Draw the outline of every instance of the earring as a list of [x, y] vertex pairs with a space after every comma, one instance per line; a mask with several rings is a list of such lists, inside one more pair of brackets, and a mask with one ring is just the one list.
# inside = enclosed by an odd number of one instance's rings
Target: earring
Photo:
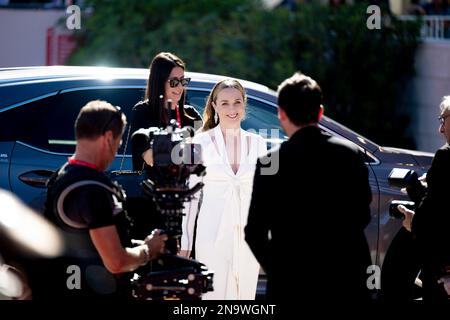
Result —
[[219, 118], [218, 120], [218, 114], [216, 111], [214, 117], [215, 123], [218, 123]]

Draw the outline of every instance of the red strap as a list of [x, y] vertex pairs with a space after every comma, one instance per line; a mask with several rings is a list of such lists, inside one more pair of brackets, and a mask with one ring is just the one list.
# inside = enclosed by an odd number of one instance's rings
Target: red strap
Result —
[[98, 167], [95, 165], [91, 163], [85, 161], [74, 159], [73, 157], [69, 157], [71, 158], [68, 158], [68, 163], [72, 165], [79, 165], [88, 167], [94, 169], [98, 171], [100, 171]]
[[180, 114], [179, 107], [177, 104], [176, 109], [176, 113], [178, 125], [179, 128], [181, 128], [181, 119]]

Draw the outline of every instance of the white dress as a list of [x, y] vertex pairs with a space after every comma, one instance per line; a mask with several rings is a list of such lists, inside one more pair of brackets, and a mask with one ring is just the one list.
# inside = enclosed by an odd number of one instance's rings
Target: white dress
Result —
[[[196, 259], [215, 272], [213, 281], [214, 291], [204, 295], [202, 299], [222, 300], [255, 299], [256, 290], [259, 271], [259, 265], [244, 239], [244, 228], [247, 223], [248, 212], [250, 204], [255, 167], [257, 158], [267, 153], [266, 143], [261, 136], [247, 132], [241, 129], [240, 135], [241, 155], [237, 174], [233, 172], [229, 162], [221, 129], [217, 126], [209, 131], [198, 134], [194, 137], [193, 142], [201, 144], [203, 162], [206, 167], [206, 175], [203, 179], [204, 184], [202, 204], [198, 216], [196, 240], [195, 247]], [[193, 201], [186, 206], [186, 215], [183, 219], [183, 234], [181, 244], [181, 250], [191, 250], [195, 220], [197, 212], [198, 202]], [[191, 186], [200, 180], [191, 176]]]

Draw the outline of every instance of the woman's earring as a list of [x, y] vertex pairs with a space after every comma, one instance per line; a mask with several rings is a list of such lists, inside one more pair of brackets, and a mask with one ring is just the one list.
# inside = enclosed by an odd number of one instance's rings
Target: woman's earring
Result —
[[214, 117], [215, 123], [218, 123], [219, 118], [218, 120], [218, 114], [216, 111]]

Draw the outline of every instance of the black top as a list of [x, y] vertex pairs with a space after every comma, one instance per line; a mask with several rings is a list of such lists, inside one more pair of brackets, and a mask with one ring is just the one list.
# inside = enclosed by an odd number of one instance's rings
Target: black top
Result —
[[89, 185], [82, 188], [76, 189], [69, 194], [64, 202], [64, 209], [70, 219], [86, 225], [86, 228], [91, 229], [114, 225], [113, 217], [112, 213], [113, 213], [115, 204], [113, 202], [110, 193], [102, 187], [95, 185]]
[[[344, 140], [322, 133], [319, 128], [313, 126], [302, 128], [276, 150], [270, 152], [267, 157], [259, 159], [255, 173], [253, 190], [247, 225], [245, 229], [246, 240], [268, 277], [267, 297], [276, 299], [298, 297], [298, 287], [309, 299], [336, 299], [341, 295], [347, 299], [354, 297], [358, 299], [368, 298], [366, 282], [368, 276], [366, 271], [371, 262], [368, 245], [363, 231], [370, 221], [370, 204], [372, 196], [368, 178], [368, 172], [362, 156], [357, 148]], [[339, 286], [339, 295], [329, 293], [330, 277], [336, 276], [346, 284]], [[299, 255], [300, 263], [292, 263], [289, 258], [293, 255]]]
[[[49, 186], [48, 202], [52, 198], [53, 203], [47, 203], [52, 214], [58, 219], [58, 223], [62, 228], [72, 231], [73, 227], [64, 222], [56, 211], [56, 204], [62, 192], [68, 193], [63, 199], [63, 211], [68, 219], [78, 225], [75, 229], [88, 230], [117, 224], [114, 217], [123, 211], [122, 206], [123, 196], [119, 187], [110, 180], [104, 173], [89, 167], [80, 165], [66, 164], [58, 171], [58, 175], [49, 181]], [[84, 185], [73, 188], [74, 184], [84, 183]], [[110, 188], [114, 193], [106, 188]], [[85, 182], [90, 180], [92, 183]]]
[[[166, 126], [167, 124], [163, 123], [161, 117], [156, 109], [151, 107], [148, 102], [148, 100], [138, 102], [133, 108], [132, 113], [131, 129], [130, 133], [132, 134], [140, 129], [147, 129], [151, 127], [157, 127], [161, 128]], [[180, 113], [181, 127], [190, 126], [197, 130], [202, 126], [202, 118], [195, 108], [189, 105], [185, 105], [183, 109], [180, 109]], [[148, 169], [146, 164], [144, 168], [144, 162], [142, 158], [142, 153], [149, 149], [148, 144], [144, 141], [140, 141], [132, 144], [133, 170], [142, 170], [143, 168]], [[176, 110], [171, 110], [171, 119], [177, 119], [176, 114]]]
[[[61, 256], [55, 259], [43, 259], [36, 262], [30, 272], [32, 281], [33, 297], [39, 300], [56, 299], [112, 299], [128, 297], [130, 295], [129, 280], [130, 274], [113, 275], [105, 267], [99, 254], [91, 240], [89, 230], [107, 226], [116, 226], [122, 246], [127, 247], [131, 246], [128, 229], [130, 223], [125, 212], [122, 207], [125, 197], [119, 186], [115, 184], [103, 173], [85, 166], [66, 164], [51, 177], [48, 183], [47, 198], [45, 206], [45, 216], [60, 228], [65, 242], [65, 251]], [[77, 276], [82, 287], [76, 288]], [[66, 284], [70, 282], [74, 287], [69, 288]], [[69, 268], [74, 265], [79, 271]]]
[[412, 222], [412, 232], [415, 238], [422, 264], [422, 272], [421, 277], [423, 282], [424, 296], [424, 300], [428, 297], [438, 298], [446, 301], [447, 297], [442, 285], [437, 285], [437, 280], [446, 273], [445, 269], [450, 269], [450, 234], [449, 230], [450, 222], [450, 216], [448, 204], [448, 187], [450, 179], [450, 148], [448, 144], [438, 150], [434, 157], [430, 168], [427, 173], [426, 179], [428, 187], [427, 193], [418, 206]]

